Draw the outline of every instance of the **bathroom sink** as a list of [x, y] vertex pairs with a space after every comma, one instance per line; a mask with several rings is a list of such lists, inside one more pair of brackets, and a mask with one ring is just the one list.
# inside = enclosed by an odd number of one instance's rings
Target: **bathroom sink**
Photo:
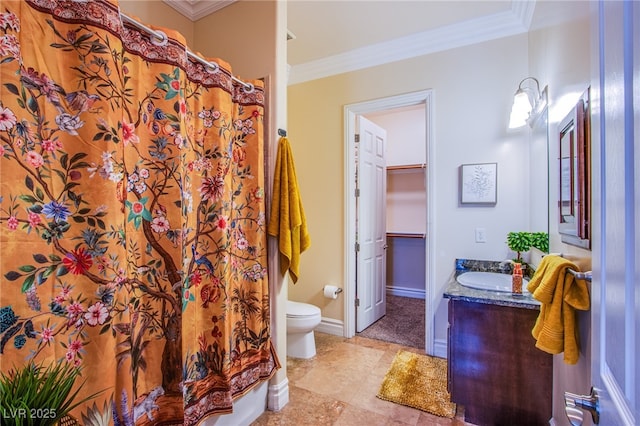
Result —
[[[470, 271], [458, 275], [456, 279], [461, 285], [471, 288], [483, 290], [506, 292], [511, 292], [512, 288], [512, 277], [508, 274], [490, 272]], [[523, 279], [522, 292], [527, 293], [526, 287], [528, 283], [528, 279]]]

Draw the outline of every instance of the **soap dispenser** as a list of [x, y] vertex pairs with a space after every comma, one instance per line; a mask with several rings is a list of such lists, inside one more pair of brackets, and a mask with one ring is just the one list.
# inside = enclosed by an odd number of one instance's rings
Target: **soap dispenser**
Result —
[[512, 293], [520, 295], [522, 294], [523, 274], [522, 268], [520, 263], [515, 263], [513, 268], [512, 279]]

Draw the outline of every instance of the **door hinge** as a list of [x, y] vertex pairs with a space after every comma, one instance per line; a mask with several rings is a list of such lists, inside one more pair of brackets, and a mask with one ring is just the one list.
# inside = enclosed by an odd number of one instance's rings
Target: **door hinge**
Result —
[[355, 306], [358, 307], [359, 307], [359, 298], [356, 298], [354, 302], [355, 302]]
[[360, 190], [361, 189], [357, 188], [355, 190], [355, 197], [359, 197], [360, 195]]
[[354, 137], [355, 142], [358, 143], [360, 142], [360, 136], [359, 134], [355, 134]]
[[358, 252], [360, 251], [360, 244], [356, 242], [355, 245], [355, 251]]

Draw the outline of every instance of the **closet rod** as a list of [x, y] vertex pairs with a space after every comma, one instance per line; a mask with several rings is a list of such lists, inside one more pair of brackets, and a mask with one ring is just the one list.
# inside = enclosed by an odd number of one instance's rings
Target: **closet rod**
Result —
[[408, 165], [399, 165], [387, 166], [387, 170], [400, 170], [409, 169], [426, 168], [426, 164], [412, 164]]
[[426, 234], [414, 233], [405, 233], [389, 232], [385, 234], [388, 237], [395, 238], [393, 237], [400, 238], [418, 238], [422, 239], [426, 238]]
[[[168, 41], [167, 35], [163, 32], [154, 30], [132, 18], [121, 12], [119, 13], [122, 20], [127, 22], [139, 29], [144, 31], [156, 38], [156, 40], [150, 40], [155, 44], [160, 46], [164, 44]], [[211, 72], [215, 72], [219, 69], [219, 65], [214, 62], [210, 62], [202, 58], [186, 48], [186, 52], [188, 56], [211, 69]], [[250, 93], [254, 91], [255, 87], [253, 84], [244, 82], [231, 75], [232, 80], [243, 86], [246, 93]]]

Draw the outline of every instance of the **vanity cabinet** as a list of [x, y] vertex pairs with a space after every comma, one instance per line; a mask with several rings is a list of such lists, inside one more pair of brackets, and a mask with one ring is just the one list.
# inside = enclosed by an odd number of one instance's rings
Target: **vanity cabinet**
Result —
[[478, 426], [493, 425], [548, 425], [552, 415], [552, 376], [553, 356], [536, 348], [531, 332], [540, 309], [536, 309], [475, 302], [452, 298], [449, 302], [448, 357], [448, 386], [452, 401], [464, 406], [465, 420]]

